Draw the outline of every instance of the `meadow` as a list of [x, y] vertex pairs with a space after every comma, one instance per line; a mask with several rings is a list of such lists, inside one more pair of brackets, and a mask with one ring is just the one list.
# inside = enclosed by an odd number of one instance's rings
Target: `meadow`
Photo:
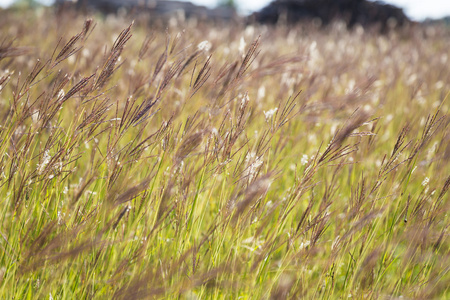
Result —
[[57, 14], [49, 9], [32, 11], [0, 11], [0, 299], [372, 299], [450, 299], [449, 189], [450, 185], [450, 67], [450, 29], [436, 25], [381, 34], [358, 26], [350, 30], [338, 22], [324, 30], [305, 23], [296, 27], [206, 23], [174, 17], [165, 24], [155, 24], [142, 16], [135, 20], [122, 16], [78, 16], [70, 12]]

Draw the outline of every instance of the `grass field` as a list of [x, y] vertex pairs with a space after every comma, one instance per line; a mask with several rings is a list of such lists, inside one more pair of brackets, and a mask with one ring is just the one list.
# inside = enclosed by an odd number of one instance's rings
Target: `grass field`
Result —
[[358, 27], [350, 31], [338, 23], [323, 31], [311, 26], [283, 27], [216, 25], [172, 18], [166, 27], [149, 25], [148, 20], [95, 16], [91, 19], [41, 10], [34, 12], [0, 12], [0, 234], [0, 299], [280, 299], [289, 298], [324, 299], [450, 299], [449, 189], [450, 185], [450, 67], [450, 29], [436, 26], [382, 35]]

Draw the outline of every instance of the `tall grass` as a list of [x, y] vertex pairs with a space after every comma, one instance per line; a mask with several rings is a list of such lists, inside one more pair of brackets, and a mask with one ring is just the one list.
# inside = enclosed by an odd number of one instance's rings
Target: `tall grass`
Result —
[[380, 35], [358, 28], [350, 33], [339, 23], [322, 32], [312, 27], [218, 26], [173, 18], [165, 28], [150, 26], [145, 17], [132, 22], [121, 17], [84, 19], [67, 13], [56, 15], [49, 11], [15, 13], [2, 11], [0, 17], [0, 191], [1, 207], [0, 298], [5, 299], [128, 299], [151, 298], [228, 299], [339, 298], [449, 298], [450, 262], [449, 238], [450, 136], [448, 115], [450, 82], [448, 29], [436, 27]]

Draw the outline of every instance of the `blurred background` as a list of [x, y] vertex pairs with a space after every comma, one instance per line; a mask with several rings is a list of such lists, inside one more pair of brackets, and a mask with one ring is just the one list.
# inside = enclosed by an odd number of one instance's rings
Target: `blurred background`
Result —
[[[429, 0], [425, 1], [421, 0], [385, 0], [384, 3], [395, 5], [403, 9], [405, 13], [411, 20], [418, 21], [422, 21], [426, 19], [435, 19], [444, 17], [450, 15], [450, 0]], [[207, 7], [212, 8], [222, 4], [232, 5], [235, 6], [240, 14], [247, 15], [259, 10], [268, 5], [272, 1], [268, 0], [247, 0], [243, 1], [235, 0], [190, 0], [193, 4], [206, 6]], [[39, 3], [45, 5], [49, 5], [53, 4], [54, 0], [0, 0], [0, 7], [7, 7], [15, 3], [22, 2], [22, 4], [26, 4]]]

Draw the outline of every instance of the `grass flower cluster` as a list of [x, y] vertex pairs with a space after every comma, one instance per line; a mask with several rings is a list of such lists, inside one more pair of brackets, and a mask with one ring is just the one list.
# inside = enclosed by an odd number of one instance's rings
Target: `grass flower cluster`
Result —
[[145, 17], [131, 21], [122, 16], [87, 18], [46, 10], [35, 12], [0, 12], [0, 249], [0, 299], [188, 299], [389, 298], [448, 299], [450, 295], [449, 189], [450, 185], [450, 120], [448, 115], [450, 83], [450, 29], [437, 26], [381, 35], [358, 27], [350, 32], [337, 22], [325, 31], [307, 25], [292, 28], [236, 25], [223, 26], [173, 18], [166, 27], [152, 26]]

